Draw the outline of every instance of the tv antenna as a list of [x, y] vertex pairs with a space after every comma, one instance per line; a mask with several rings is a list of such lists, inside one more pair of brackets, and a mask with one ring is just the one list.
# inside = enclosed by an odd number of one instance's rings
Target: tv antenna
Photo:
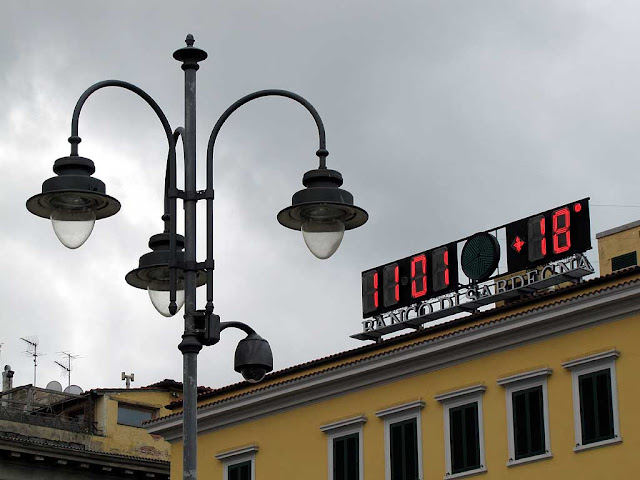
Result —
[[58, 365], [63, 370], [63, 374], [66, 374], [68, 382], [68, 387], [72, 386], [70, 380], [72, 368], [72, 361], [77, 360], [75, 359], [81, 358], [77, 355], [74, 355], [68, 352], [57, 352], [64, 357], [65, 364], [58, 361], [53, 362]]
[[23, 352], [26, 354], [33, 357], [34, 369], [34, 377], [33, 386], [36, 387], [37, 371], [37, 358], [43, 355], [42, 353], [38, 353], [38, 349], [39, 341], [36, 335], [32, 337], [21, 338], [27, 345], [27, 351]]

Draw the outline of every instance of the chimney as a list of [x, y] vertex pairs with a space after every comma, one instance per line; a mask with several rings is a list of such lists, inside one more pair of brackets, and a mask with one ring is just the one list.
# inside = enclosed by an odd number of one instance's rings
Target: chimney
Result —
[[13, 381], [14, 371], [12, 371], [10, 365], [5, 365], [4, 370], [2, 374], [2, 391], [4, 392], [12, 389], [13, 387]]

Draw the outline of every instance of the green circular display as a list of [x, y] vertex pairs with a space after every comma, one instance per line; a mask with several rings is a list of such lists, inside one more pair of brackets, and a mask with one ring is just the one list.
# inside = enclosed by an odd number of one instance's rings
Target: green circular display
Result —
[[497, 267], [500, 257], [500, 248], [497, 239], [492, 235], [486, 232], [482, 232], [469, 237], [462, 250], [461, 257], [461, 262], [462, 270], [468, 278], [474, 281], [484, 281], [490, 277]]

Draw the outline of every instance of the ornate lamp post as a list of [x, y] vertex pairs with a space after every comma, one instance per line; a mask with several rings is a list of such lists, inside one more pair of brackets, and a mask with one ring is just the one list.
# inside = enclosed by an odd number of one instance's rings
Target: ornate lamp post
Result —
[[[167, 137], [168, 153], [165, 192], [164, 232], [150, 237], [149, 246], [152, 251], [141, 256], [138, 267], [127, 274], [126, 281], [134, 287], [147, 289], [154, 305], [162, 315], [173, 316], [184, 302], [185, 329], [178, 347], [183, 355], [183, 479], [196, 480], [196, 452], [197, 356], [203, 345], [217, 344], [221, 330], [230, 327], [243, 329], [248, 336], [237, 345], [234, 368], [250, 382], [260, 381], [272, 368], [272, 354], [268, 343], [247, 326], [239, 322], [220, 322], [219, 316], [213, 313], [213, 152], [216, 139], [221, 127], [232, 113], [247, 102], [266, 96], [288, 97], [304, 106], [315, 120], [319, 132], [318, 168], [306, 172], [303, 177], [304, 188], [293, 195], [292, 205], [282, 210], [277, 217], [282, 226], [302, 231], [305, 242], [313, 254], [322, 260], [336, 252], [345, 231], [362, 225], [369, 219], [366, 211], [354, 205], [352, 195], [341, 187], [343, 179], [340, 173], [326, 168], [327, 155], [324, 126], [315, 108], [299, 95], [283, 90], [262, 90], [243, 97], [229, 107], [217, 121], [209, 138], [206, 162], [206, 190], [196, 191], [196, 73], [200, 62], [207, 58], [206, 52], [194, 46], [193, 36], [188, 34], [185, 46], [172, 54], [185, 72], [185, 126], [172, 131], [164, 113], [153, 99], [137, 86], [117, 80], [100, 81], [85, 91], [77, 102], [72, 118], [70, 142], [71, 154], [55, 161], [53, 169], [57, 176], [44, 181], [41, 193], [27, 200], [27, 209], [35, 215], [51, 219], [55, 233], [63, 244], [70, 248], [79, 248], [90, 235], [96, 220], [114, 215], [121, 207], [117, 199], [106, 195], [105, 184], [92, 176], [95, 170], [93, 161], [78, 155], [78, 121], [83, 104], [91, 94], [105, 87], [120, 87], [133, 92], [145, 100], [158, 116]], [[207, 202], [207, 256], [204, 262], [196, 261], [196, 203], [202, 200]], [[185, 190], [176, 189], [176, 142], [182, 138], [184, 154]], [[178, 234], [176, 227], [176, 199], [182, 199], [185, 212], [184, 236]], [[207, 283], [207, 300], [204, 310], [196, 308], [196, 288]]]

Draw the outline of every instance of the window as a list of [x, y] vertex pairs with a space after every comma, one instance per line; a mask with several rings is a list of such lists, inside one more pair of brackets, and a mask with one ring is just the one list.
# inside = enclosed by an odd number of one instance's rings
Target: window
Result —
[[118, 414], [117, 423], [123, 425], [138, 427], [140, 427], [144, 421], [150, 420], [154, 417], [155, 409], [151, 409], [138, 406], [119, 403], [118, 406]]
[[450, 458], [451, 472], [454, 474], [480, 468], [481, 465], [480, 458], [479, 426], [478, 421], [478, 402], [473, 402], [455, 407], [449, 409], [449, 428]]
[[365, 416], [359, 416], [324, 425], [319, 428], [328, 435], [328, 464], [329, 480], [363, 480], [363, 447], [362, 434], [363, 426], [366, 421]]
[[419, 400], [379, 411], [375, 414], [385, 422], [385, 480], [416, 480], [422, 478], [422, 458], [420, 413], [426, 403]]
[[506, 465], [510, 466], [551, 457], [550, 448], [549, 421], [547, 387], [547, 377], [552, 373], [551, 369], [543, 368], [510, 376], [497, 380], [498, 384], [505, 387], [506, 393], [509, 459]]
[[333, 463], [332, 467], [334, 480], [359, 480], [359, 432], [344, 436], [333, 438]]
[[417, 421], [415, 417], [410, 419], [389, 424], [390, 450], [391, 480], [414, 480], [418, 478], [418, 457], [417, 434]]
[[616, 257], [613, 257], [611, 261], [612, 263], [612, 271], [616, 272], [615, 271], [637, 265], [637, 252], [633, 251]]
[[613, 415], [611, 388], [611, 379], [610, 370], [609, 368], [593, 372], [578, 376], [582, 441], [585, 444], [591, 443], [614, 438]]
[[574, 415], [574, 427], [576, 446], [573, 451], [582, 450], [621, 442], [619, 424], [615, 362], [619, 355], [618, 350], [609, 350], [562, 364], [572, 372], [573, 401]]
[[216, 455], [217, 459], [223, 462], [223, 480], [255, 480], [255, 455], [259, 448], [255, 445], [244, 447], [220, 453]]
[[447, 478], [455, 478], [487, 471], [484, 462], [484, 439], [482, 409], [482, 395], [487, 387], [483, 385], [477, 385], [438, 395], [434, 398], [443, 404], [444, 410], [445, 456], [445, 465]]
[[519, 459], [539, 455], [545, 453], [545, 445], [544, 438], [545, 432], [543, 406], [542, 399], [543, 397], [541, 385], [527, 389], [512, 393], [513, 422], [515, 459]]
[[228, 480], [251, 480], [251, 469], [252, 461], [246, 461], [240, 463], [234, 464], [230, 464], [227, 468], [227, 476]]

